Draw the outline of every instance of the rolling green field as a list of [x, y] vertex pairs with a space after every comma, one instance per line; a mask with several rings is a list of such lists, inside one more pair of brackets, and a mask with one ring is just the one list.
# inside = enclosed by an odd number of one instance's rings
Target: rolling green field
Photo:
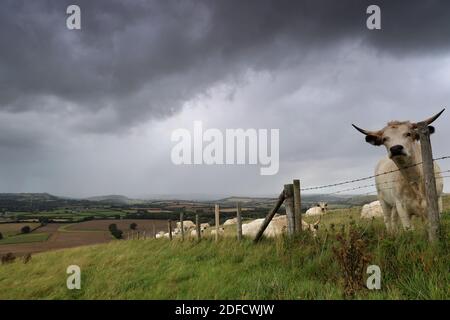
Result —
[[[255, 246], [249, 238], [239, 243], [230, 236], [217, 242], [205, 239], [198, 243], [194, 240], [142, 240], [114, 241], [106, 244], [56, 251], [33, 255], [32, 260], [25, 265], [20, 259], [11, 264], [0, 265], [0, 299], [343, 299], [450, 299], [449, 250], [450, 213], [443, 215], [441, 241], [434, 245], [429, 245], [424, 227], [419, 224], [415, 232], [402, 232], [394, 236], [386, 235], [381, 220], [360, 220], [358, 210], [338, 210], [323, 217], [317, 238], [304, 234], [291, 238], [265, 239]], [[368, 259], [366, 263], [380, 266], [382, 275], [381, 290], [369, 290], [362, 285], [350, 295], [344, 293], [346, 279], [334, 249], [344, 248], [337, 238], [349, 239], [349, 229], [358, 238], [348, 242], [350, 250], [361, 245], [361, 252]], [[82, 290], [67, 290], [66, 285], [66, 267], [74, 264], [81, 267]], [[365, 285], [365, 271], [361, 282]]]

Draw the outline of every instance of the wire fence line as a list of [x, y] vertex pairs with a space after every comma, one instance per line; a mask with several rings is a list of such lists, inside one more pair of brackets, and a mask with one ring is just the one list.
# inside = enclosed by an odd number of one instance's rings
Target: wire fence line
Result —
[[[316, 190], [334, 187], [349, 184], [359, 182], [371, 179], [376, 177], [393, 173], [406, 169], [408, 169], [422, 164], [422, 162], [418, 162], [418, 163], [413, 164], [400, 169], [401, 168], [384, 172], [370, 176], [354, 179], [336, 183], [317, 186], [307, 187], [302, 188], [299, 190], [304, 191]], [[434, 158], [433, 161], [437, 161], [446, 159], [450, 159], [450, 156], [441, 156], [443, 157]], [[357, 191], [358, 188], [353, 189]], [[344, 193], [344, 190], [340, 191]], [[352, 191], [350, 190], [345, 190], [348, 191]]]
[[[383, 182], [379, 184], [374, 183], [374, 184], [365, 185], [336, 191], [337, 192], [333, 192], [325, 194], [325, 196], [330, 195], [338, 194], [340, 193], [347, 192], [370, 187], [376, 187], [385, 184], [393, 183], [401, 181], [398, 179], [395, 180], [392, 180]], [[437, 179], [450, 177], [450, 176], [444, 176], [440, 177], [437, 175], [435, 175], [436, 180]], [[446, 170], [444, 171], [440, 171], [440, 174], [450, 172], [450, 170]], [[412, 181], [419, 181], [420, 177], [416, 177], [418, 178], [412, 179]]]
[[[352, 200], [357, 199], [363, 196], [366, 196], [378, 193], [378, 191], [393, 189], [395, 187], [384, 187], [386, 188], [381, 188], [377, 190], [374, 190], [367, 192], [359, 194], [355, 194], [354, 196], [344, 199], [348, 202], [351, 202]], [[436, 179], [443, 179], [450, 178], [450, 175], [444, 175], [446, 176], [436, 177]], [[364, 187], [369, 187], [376, 186], [376, 184], [371, 184], [373, 185], [361, 186], [360, 190], [361, 189]], [[332, 194], [336, 194], [337, 192], [333, 193], [323, 195], [325, 196], [332, 195]], [[349, 191], [347, 188], [346, 190], [342, 190], [342, 192]], [[450, 170], [440, 172], [450, 172]], [[352, 188], [355, 189], [359, 189], [357, 188]]]

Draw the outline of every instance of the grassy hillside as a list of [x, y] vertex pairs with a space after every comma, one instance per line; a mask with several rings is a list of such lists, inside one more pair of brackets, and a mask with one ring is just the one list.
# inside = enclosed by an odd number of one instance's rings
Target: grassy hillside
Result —
[[[448, 213], [444, 216], [442, 240], [438, 245], [431, 246], [427, 241], [425, 231], [419, 226], [417, 231], [404, 233], [394, 237], [386, 235], [381, 220], [365, 221], [359, 220], [357, 211], [342, 210], [330, 214], [323, 218], [318, 238], [305, 235], [292, 238], [266, 239], [255, 246], [249, 239], [239, 243], [231, 238], [223, 239], [217, 243], [211, 240], [193, 241], [143, 240], [115, 241], [108, 244], [57, 251], [34, 255], [26, 265], [20, 260], [10, 264], [0, 265], [0, 299], [321, 299], [344, 298], [344, 272], [332, 248], [343, 248], [336, 238], [344, 230], [344, 239], [350, 227], [359, 238], [353, 245], [363, 244], [361, 251], [368, 259], [368, 263], [379, 265], [382, 273], [382, 289], [375, 292], [361, 287], [352, 298], [359, 299], [450, 299], [450, 277], [449, 273], [450, 255], [448, 236], [450, 229], [450, 218]], [[70, 291], [66, 287], [66, 268], [71, 264], [80, 265], [82, 272], [82, 289]]]

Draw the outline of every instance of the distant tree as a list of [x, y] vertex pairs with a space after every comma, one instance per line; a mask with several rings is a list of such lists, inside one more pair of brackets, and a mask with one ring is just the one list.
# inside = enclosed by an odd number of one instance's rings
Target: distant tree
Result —
[[48, 224], [49, 220], [47, 217], [41, 217], [38, 219], [42, 227], [43, 226], [44, 226]]
[[7, 254], [2, 256], [1, 259], [2, 264], [13, 263], [16, 258], [13, 253], [10, 252], [8, 253]]
[[111, 231], [111, 234], [117, 239], [122, 239], [123, 232], [122, 231], [118, 229], [115, 229]]
[[113, 217], [117, 220], [121, 219], [121, 216], [120, 215], [116, 215]]
[[118, 226], [114, 223], [112, 224], [110, 224], [109, 227], [108, 226], [110, 232], [113, 232], [114, 230], [118, 230], [117, 227]]
[[29, 226], [25, 226], [21, 228], [21, 233], [25, 234], [30, 233], [31, 230]]
[[132, 230], [136, 230], [137, 228], [137, 224], [133, 222], [133, 223], [130, 224], [130, 229]]

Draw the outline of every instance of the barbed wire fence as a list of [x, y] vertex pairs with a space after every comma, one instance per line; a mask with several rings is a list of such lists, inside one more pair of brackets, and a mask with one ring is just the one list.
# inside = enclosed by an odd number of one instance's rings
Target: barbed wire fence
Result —
[[[299, 188], [298, 193], [302, 192], [324, 190], [341, 186], [346, 186], [345, 188], [318, 195], [324, 197], [334, 195], [349, 193], [359, 190], [370, 188], [376, 189], [362, 194], [356, 194], [354, 197], [346, 198], [346, 202], [350, 203], [353, 199], [366, 195], [375, 194], [387, 190], [395, 188], [394, 184], [406, 179], [405, 177], [379, 182], [354, 186], [349, 188], [349, 185], [377, 178], [378, 177], [404, 171], [408, 169], [422, 165], [423, 170], [419, 173], [417, 177], [413, 177], [409, 176], [406, 181], [410, 184], [419, 182], [423, 180], [425, 188], [425, 194], [428, 203], [430, 203], [429, 190], [426, 189], [430, 187], [429, 182], [429, 173], [424, 170], [430, 170], [429, 165], [431, 161], [432, 171], [432, 180], [436, 185], [436, 180], [450, 177], [450, 175], [441, 175], [444, 173], [449, 173], [450, 170], [439, 170], [439, 172], [434, 172], [434, 162], [443, 160], [450, 159], [450, 155], [433, 158], [429, 152], [429, 158], [423, 156], [422, 161], [396, 169], [358, 178], [351, 179], [339, 182], [326, 184], [315, 186], [310, 186]], [[289, 207], [296, 207], [301, 208], [301, 197], [296, 198], [286, 193], [286, 186], [293, 186], [292, 185], [285, 185], [284, 193], [280, 194], [274, 209], [269, 212], [255, 238], [254, 241], [258, 242], [273, 217], [283, 202], [285, 202], [287, 220], [288, 222], [288, 231], [292, 229], [289, 225], [291, 221], [295, 221], [295, 216], [299, 216], [301, 221], [301, 213]], [[430, 241], [434, 241], [437, 236], [437, 228], [434, 224], [434, 231], [430, 226], [429, 233]], [[438, 214], [438, 208], [434, 208], [434, 215]], [[294, 182], [293, 194], [296, 194], [295, 185], [296, 179]], [[436, 204], [438, 202], [436, 197]], [[431, 216], [430, 212], [428, 215]]]

